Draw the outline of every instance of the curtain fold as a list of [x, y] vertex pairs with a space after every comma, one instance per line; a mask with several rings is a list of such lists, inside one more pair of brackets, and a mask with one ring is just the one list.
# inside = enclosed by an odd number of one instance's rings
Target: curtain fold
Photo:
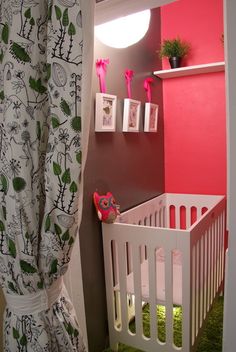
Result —
[[[74, 241], [78, 231], [82, 207], [82, 171], [84, 167], [88, 138], [88, 126], [90, 117], [91, 77], [93, 54], [93, 2], [82, 0], [2, 0], [0, 7], [0, 192], [0, 268], [1, 282], [8, 304], [6, 308], [4, 325], [5, 351], [85, 351], [82, 335], [71, 303], [60, 279], [67, 270]], [[35, 309], [25, 303], [25, 299], [37, 306]], [[23, 304], [23, 314], [18, 306]]]

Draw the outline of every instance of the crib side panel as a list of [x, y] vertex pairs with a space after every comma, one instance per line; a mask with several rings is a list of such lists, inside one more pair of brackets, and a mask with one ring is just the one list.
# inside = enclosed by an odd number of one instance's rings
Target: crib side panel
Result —
[[190, 231], [185, 233], [180, 233], [178, 240], [177, 248], [180, 248], [182, 255], [182, 347], [181, 352], [187, 352], [191, 351], [191, 342], [192, 320], [192, 312], [191, 308], [193, 303], [192, 302], [192, 296], [191, 291], [192, 283], [191, 279], [192, 267], [192, 263], [191, 256], [192, 254], [190, 250], [190, 240], [191, 242]]
[[165, 193], [166, 199], [166, 203], [167, 205], [174, 204], [178, 206], [180, 206], [183, 204], [185, 204], [189, 206], [195, 206], [201, 208], [206, 207], [210, 209], [217, 205], [223, 198], [224, 200], [224, 196], [220, 195], [209, 195], [191, 194], [187, 194], [169, 193]]
[[155, 226], [165, 227], [165, 220], [166, 216], [165, 214], [166, 200], [166, 196], [167, 195], [163, 194], [150, 200], [131, 209], [127, 211], [122, 213], [117, 219], [116, 223], [122, 223], [142, 225], [157, 227]]
[[195, 223], [201, 219], [202, 215], [210, 209], [211, 209], [223, 199], [223, 196], [202, 195], [182, 194], [165, 193], [133, 208], [123, 213], [118, 217], [117, 222], [121, 223], [134, 224], [167, 228], [184, 229], [188, 229]]
[[[167, 223], [166, 221], [167, 217], [166, 210], [166, 194], [163, 194], [150, 200], [127, 211], [121, 214], [117, 219], [116, 223], [124, 223], [128, 224], [148, 226], [157, 227], [166, 227]], [[127, 258], [128, 262], [128, 273], [133, 271], [133, 264], [131, 260], [131, 251], [129, 243], [127, 243], [127, 248], [128, 254]], [[142, 263], [146, 257], [146, 250], [144, 245], [140, 248], [141, 253]]]
[[[183, 333], [183, 346], [182, 351], [189, 351], [189, 338], [185, 337], [190, 335], [189, 307], [190, 303], [190, 257], [189, 253], [190, 243], [189, 233], [187, 231], [183, 234], [173, 230], [141, 226], [122, 224], [115, 224], [111, 225], [103, 224], [103, 234], [106, 286], [110, 340], [112, 346], [119, 341], [131, 345], [149, 352], [156, 350], [160, 351], [176, 351], [173, 340], [173, 252], [177, 247], [183, 254], [183, 285], [182, 289], [183, 295], [183, 328], [185, 335]], [[156, 249], [163, 248], [165, 255], [165, 295], [166, 317], [166, 339], [165, 343], [159, 342], [157, 334], [157, 320], [156, 311], [157, 303], [156, 299], [157, 281], [158, 276], [156, 270]], [[141, 252], [140, 249], [146, 247], [146, 257], [148, 260], [148, 297], [146, 301], [149, 303], [150, 315], [150, 337], [144, 336], [142, 329], [142, 309], [143, 301], [141, 264], [142, 264]], [[129, 329], [129, 312], [127, 309], [129, 297], [127, 286], [128, 264], [127, 256], [131, 256], [132, 266], [133, 282], [135, 301], [134, 307], [136, 332], [132, 333]], [[118, 302], [114, 303], [116, 295], [119, 295]], [[112, 254], [112, 249], [115, 246], [117, 252]], [[119, 288], [115, 287], [114, 282], [117, 280]], [[129, 255], [127, 250], [129, 247]], [[116, 274], [114, 278], [114, 271]]]
[[167, 227], [179, 229], [188, 229], [197, 221], [199, 221], [204, 213], [215, 206], [219, 201], [223, 199], [223, 196], [196, 195], [186, 194], [174, 194], [166, 193], [166, 219]]
[[202, 219], [191, 230], [191, 266], [192, 270], [191, 277], [191, 293], [192, 307], [191, 305], [192, 323], [191, 339], [192, 341], [192, 350], [194, 350], [210, 309], [215, 298], [222, 288], [224, 269], [224, 250], [225, 222], [225, 211], [226, 204], [224, 198], [218, 204], [208, 211]]

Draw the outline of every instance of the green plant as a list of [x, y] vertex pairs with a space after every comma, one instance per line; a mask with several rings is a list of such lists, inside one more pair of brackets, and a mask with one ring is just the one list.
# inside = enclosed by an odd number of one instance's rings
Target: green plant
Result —
[[167, 57], [167, 58], [174, 57], [182, 57], [186, 55], [189, 51], [190, 50], [190, 46], [189, 43], [186, 42], [177, 37], [171, 40], [169, 39], [164, 40], [161, 46], [159, 53], [160, 58]]

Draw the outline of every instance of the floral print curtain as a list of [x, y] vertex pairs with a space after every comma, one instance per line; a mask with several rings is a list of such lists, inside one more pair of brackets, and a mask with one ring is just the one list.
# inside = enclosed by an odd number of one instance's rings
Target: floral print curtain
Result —
[[[86, 63], [84, 59], [85, 54], [83, 46], [86, 35], [84, 24], [93, 31], [93, 12], [92, 1], [82, 0], [1, 0], [0, 5], [0, 280], [7, 302], [4, 320], [5, 351], [11, 352], [76, 351], [85, 351], [82, 335], [71, 304], [61, 279], [67, 270], [73, 245], [78, 229], [78, 219], [81, 212], [81, 200], [77, 199], [81, 193], [82, 167], [82, 150], [87, 149], [83, 144], [81, 110], [83, 106], [81, 99], [83, 88], [82, 74]], [[84, 71], [89, 72], [92, 67], [86, 67]], [[88, 65], [92, 59], [87, 57]]]

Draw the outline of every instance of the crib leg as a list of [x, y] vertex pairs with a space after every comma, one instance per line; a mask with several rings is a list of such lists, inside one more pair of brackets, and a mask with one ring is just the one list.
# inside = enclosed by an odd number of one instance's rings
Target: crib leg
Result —
[[118, 352], [118, 345], [120, 345], [116, 342], [112, 341], [110, 343], [110, 347], [112, 351], [117, 352]]

